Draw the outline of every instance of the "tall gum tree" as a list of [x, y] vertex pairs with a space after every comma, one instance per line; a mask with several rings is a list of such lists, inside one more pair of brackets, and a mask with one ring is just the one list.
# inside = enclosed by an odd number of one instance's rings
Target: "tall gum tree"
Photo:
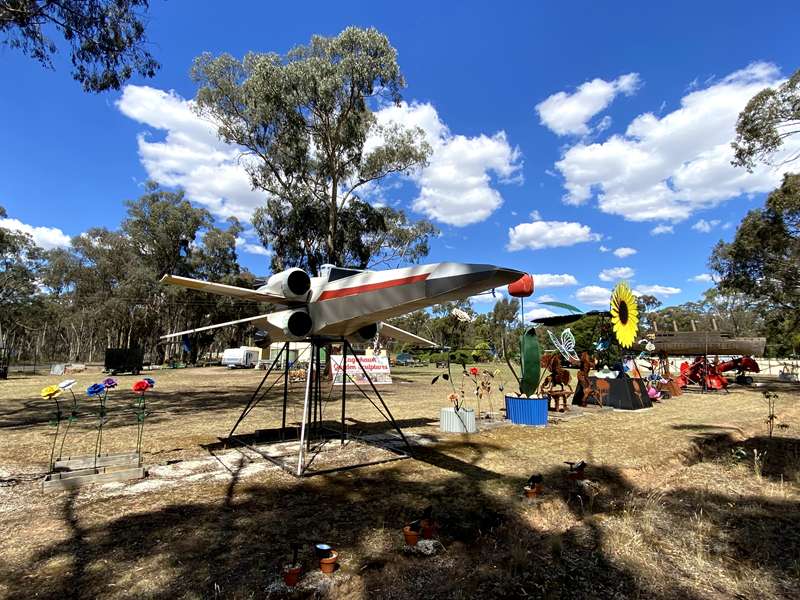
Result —
[[240, 146], [247, 155], [243, 160], [255, 188], [263, 189], [273, 199], [290, 205], [314, 203], [324, 207], [327, 217], [320, 230], [326, 262], [341, 263], [344, 251], [336, 242], [340, 213], [348, 202], [358, 200], [358, 192], [392, 174], [405, 173], [425, 165], [431, 151], [420, 128], [407, 128], [396, 124], [378, 125], [371, 107], [383, 102], [399, 103], [405, 82], [398, 65], [396, 52], [385, 35], [374, 29], [350, 27], [334, 37], [313, 36], [308, 45], [296, 47], [285, 55], [248, 53], [241, 62], [226, 53], [216, 58], [207, 53], [197, 58], [192, 70], [193, 77], [200, 86], [196, 98], [197, 112], [218, 124], [218, 132], [223, 141]]

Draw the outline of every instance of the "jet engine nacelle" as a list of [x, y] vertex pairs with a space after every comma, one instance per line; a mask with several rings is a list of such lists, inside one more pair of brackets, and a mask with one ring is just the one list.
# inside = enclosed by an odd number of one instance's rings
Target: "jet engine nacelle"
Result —
[[377, 323], [372, 323], [374, 324], [366, 325], [355, 332], [347, 336], [350, 341], [356, 343], [365, 343], [373, 339], [377, 335], [379, 328]]
[[261, 289], [266, 292], [277, 295], [281, 295], [289, 299], [295, 299], [299, 300], [304, 299], [310, 288], [311, 283], [309, 275], [301, 269], [297, 268], [292, 268], [281, 272], [273, 274], [268, 280], [265, 286]]
[[270, 315], [270, 323], [282, 329], [286, 337], [292, 340], [300, 340], [305, 338], [311, 333], [313, 326], [313, 321], [307, 311], [303, 309], [297, 309], [293, 310], [286, 310]]
[[257, 330], [254, 335], [253, 343], [257, 347], [262, 349], [267, 348], [271, 345], [271, 339], [268, 331], [262, 330]]

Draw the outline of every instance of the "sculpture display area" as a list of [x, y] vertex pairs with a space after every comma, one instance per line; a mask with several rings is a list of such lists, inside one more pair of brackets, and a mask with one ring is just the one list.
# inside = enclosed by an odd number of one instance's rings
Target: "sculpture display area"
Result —
[[[548, 397], [551, 410], [562, 412], [569, 410], [569, 404], [585, 407], [590, 404], [628, 410], [647, 408], [662, 395], [662, 388], [670, 384], [670, 379], [665, 377], [658, 360], [650, 354], [656, 349], [648, 338], [636, 342], [639, 321], [636, 297], [626, 282], [619, 282], [612, 291], [609, 310], [583, 312], [571, 305], [558, 302], [541, 303], [570, 311], [570, 314], [534, 319], [534, 325], [547, 327], [547, 336], [554, 349], [541, 355], [542, 377], [538, 389], [539, 396]], [[592, 347], [577, 353], [575, 336], [569, 326], [556, 333], [550, 329], [571, 324], [589, 317], [595, 317], [595, 325], [590, 337]], [[638, 362], [642, 360], [650, 361], [647, 376], [643, 375]], [[574, 383], [569, 369], [577, 369]]]

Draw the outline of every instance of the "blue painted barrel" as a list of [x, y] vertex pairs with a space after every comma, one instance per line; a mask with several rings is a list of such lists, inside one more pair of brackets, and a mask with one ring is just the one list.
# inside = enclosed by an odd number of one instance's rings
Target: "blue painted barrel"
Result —
[[549, 402], [547, 398], [521, 398], [510, 396], [505, 396], [507, 418], [515, 424], [539, 426], [546, 426], [548, 417], [548, 406]]

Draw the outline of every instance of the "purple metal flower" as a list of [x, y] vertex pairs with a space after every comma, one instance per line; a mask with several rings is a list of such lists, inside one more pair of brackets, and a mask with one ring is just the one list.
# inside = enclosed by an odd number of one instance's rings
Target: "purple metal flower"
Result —
[[110, 389], [116, 387], [117, 387], [118, 383], [115, 379], [111, 378], [106, 378], [102, 383], [102, 384], [106, 389]]

